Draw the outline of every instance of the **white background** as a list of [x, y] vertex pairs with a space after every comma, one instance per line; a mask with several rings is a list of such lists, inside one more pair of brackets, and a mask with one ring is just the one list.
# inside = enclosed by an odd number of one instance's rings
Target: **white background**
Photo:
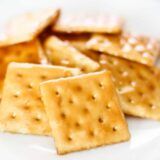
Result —
[[160, 37], [160, 0], [0, 0], [0, 22], [1, 22], [5, 21], [8, 17], [12, 16], [15, 14], [26, 11], [34, 9], [49, 7], [57, 5], [57, 6], [61, 6], [65, 11], [70, 12], [102, 12], [107, 12], [117, 14], [122, 16], [126, 19], [127, 23], [127, 28], [135, 32], [148, 34], [153, 36]]

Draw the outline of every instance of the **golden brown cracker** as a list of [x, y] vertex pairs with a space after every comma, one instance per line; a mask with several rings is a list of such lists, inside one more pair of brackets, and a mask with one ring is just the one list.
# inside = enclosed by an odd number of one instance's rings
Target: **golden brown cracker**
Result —
[[100, 59], [100, 63], [102, 67], [103, 68], [111, 71], [113, 76], [113, 79], [115, 83], [117, 90], [119, 94], [121, 105], [124, 112], [125, 113], [133, 116], [137, 116], [139, 117], [160, 120], [160, 101], [159, 103], [160, 95], [160, 81], [159, 83], [160, 75], [160, 70], [154, 67], [150, 67], [134, 62], [129, 61], [112, 56], [108, 55], [101, 55]]
[[116, 36], [98, 35], [94, 35], [87, 43], [87, 48], [92, 50], [99, 51], [103, 53], [109, 54], [127, 59], [141, 63], [149, 66], [153, 66], [159, 54], [160, 49], [159, 46], [158, 41], [154, 40], [154, 39], [142, 36], [138, 36], [131, 34], [123, 34], [121, 35]]
[[47, 80], [64, 77], [79, 73], [79, 69], [73, 69], [64, 67], [48, 65], [43, 65], [27, 63], [11, 63], [8, 68], [6, 75], [2, 97], [1, 105], [0, 110], [0, 130], [3, 131], [8, 132], [28, 134], [49, 135], [51, 133], [47, 118], [41, 98], [39, 88], [39, 84]]
[[46, 64], [47, 62], [47, 61], [41, 49], [41, 47], [38, 40], [34, 40], [34, 41], [24, 43], [13, 45], [6, 47], [0, 48], [0, 98], [1, 96], [2, 89], [3, 87], [3, 83], [4, 79], [8, 64], [11, 62], [22, 62], [37, 63], [41, 63]]
[[59, 10], [51, 9], [42, 9], [44, 10], [40, 10], [32, 12], [25, 13], [17, 16], [18, 17], [13, 18], [6, 23], [3, 28], [3, 29], [0, 34], [0, 46], [6, 46], [14, 44], [23, 42], [30, 41], [34, 39], [47, 27], [55, 22], [59, 14]]
[[53, 30], [54, 32], [73, 33], [115, 33], [113, 34], [121, 32], [123, 24], [122, 18], [110, 15], [104, 15], [98, 14], [94, 15], [90, 14], [64, 14], [62, 13], [56, 24], [53, 26]]
[[70, 42], [74, 47], [81, 51], [81, 50], [85, 50], [86, 49], [86, 45], [85, 45], [88, 40], [90, 39], [91, 35], [92, 34], [83, 34], [85, 33], [81, 34], [82, 33], [78, 34], [72, 34], [58, 33], [54, 33], [54, 35], [61, 39], [61, 40]]
[[91, 50], [90, 50], [86, 47], [86, 43], [90, 38], [90, 34], [68, 34], [60, 33], [56, 33], [56, 36], [62, 40], [66, 42], [68, 42], [74, 47], [82, 53], [86, 55], [88, 57], [94, 60], [95, 61], [99, 61], [99, 56], [100, 54], [95, 51]]
[[84, 55], [70, 44], [67, 42], [63, 41], [58, 38], [54, 36], [50, 36], [45, 42], [44, 46], [46, 53], [48, 56], [48, 57], [53, 64], [66, 66], [71, 67], [75, 67], [79, 68], [83, 71], [86, 72], [95, 71], [99, 69], [99, 64], [88, 57]]
[[97, 72], [69, 78], [63, 78], [58, 80], [52, 80], [45, 82], [40, 86], [42, 98], [45, 106], [46, 112], [48, 116], [50, 125], [53, 132], [52, 133], [58, 153], [59, 154], [63, 154], [75, 151], [88, 149], [107, 144], [110, 144], [128, 140], [130, 136], [128, 130], [123, 113], [122, 113], [117, 95], [114, 86], [112, 82], [110, 73], [105, 71]]

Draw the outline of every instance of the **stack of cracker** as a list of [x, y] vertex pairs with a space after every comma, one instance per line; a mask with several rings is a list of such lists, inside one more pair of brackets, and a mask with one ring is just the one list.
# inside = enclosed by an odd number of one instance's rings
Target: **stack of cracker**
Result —
[[5, 132], [40, 135], [53, 136], [58, 154], [65, 154], [70, 152], [88, 149], [129, 140], [130, 135], [124, 113], [131, 116], [160, 120], [160, 85], [159, 81], [160, 75], [160, 70], [155, 66], [159, 53], [159, 45], [157, 40], [143, 36], [136, 36], [130, 33], [125, 33], [123, 29], [123, 23], [121, 18], [109, 15], [69, 15], [61, 13], [59, 9], [48, 9], [20, 15], [5, 24], [5, 28], [0, 34], [2, 38], [0, 40], [0, 96], [1, 100], [0, 109], [0, 130]]

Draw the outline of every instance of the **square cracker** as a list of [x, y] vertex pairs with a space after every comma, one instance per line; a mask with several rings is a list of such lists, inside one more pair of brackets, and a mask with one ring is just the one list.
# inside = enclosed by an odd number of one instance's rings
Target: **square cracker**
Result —
[[160, 77], [160, 71], [159, 69], [154, 67], [150, 67], [123, 59], [108, 55], [101, 55], [100, 57], [100, 61], [102, 68], [109, 70], [112, 72], [114, 82], [117, 89], [119, 95], [122, 108], [124, 112], [125, 113], [133, 116], [137, 116], [139, 117], [160, 120], [160, 81], [159, 83]]
[[4, 78], [6, 73], [7, 67], [10, 62], [21, 62], [38, 63], [47, 63], [47, 61], [41, 49], [41, 48], [40, 44], [38, 40], [34, 40], [29, 42], [13, 45], [6, 47], [4, 47], [0, 48], [0, 99], [1, 97], [1, 96], [3, 85]]
[[42, 9], [44, 10], [40, 10], [32, 12], [25, 13], [17, 16], [18, 17], [13, 18], [7, 22], [4, 26], [2, 31], [0, 33], [0, 46], [5, 46], [14, 44], [28, 41], [32, 40], [38, 36], [42, 31], [50, 25], [54, 23], [58, 17], [59, 13], [59, 10], [55, 9]]
[[56, 24], [52, 28], [54, 32], [73, 33], [115, 33], [113, 34], [121, 32], [123, 24], [122, 18], [111, 15], [104, 15], [98, 14], [100, 15], [86, 14], [64, 14], [62, 13], [59, 18]]
[[52, 63], [57, 65], [61, 65], [71, 67], [75, 67], [79, 68], [83, 71], [86, 72], [95, 71], [99, 69], [99, 64], [88, 57], [84, 55], [70, 44], [67, 42], [60, 40], [58, 37], [54, 36], [50, 36], [45, 42], [44, 46], [46, 53], [48, 57], [51, 62]]
[[24, 63], [11, 63], [8, 67], [5, 80], [4, 85], [0, 110], [0, 130], [3, 131], [16, 133], [31, 134], [46, 135], [50, 135], [50, 128], [48, 123], [48, 119], [45, 112], [43, 104], [41, 100], [39, 88], [39, 84], [47, 80], [64, 77], [79, 73], [79, 69], [73, 69], [64, 67], [48, 65], [43, 65]]
[[159, 42], [154, 39], [142, 36], [132, 35], [134, 34], [130, 34], [124, 33], [126, 34], [119, 35], [115, 35], [111, 36], [107, 35], [95, 35], [88, 41], [86, 45], [88, 49], [95, 50], [93, 51], [98, 51], [103, 53], [110, 54], [115, 56], [120, 57], [134, 61], [150, 66], [153, 66], [159, 54], [160, 50]]
[[70, 78], [64, 78], [57, 80], [52, 80], [44, 83], [40, 86], [42, 98], [52, 131], [52, 134], [54, 138], [56, 147], [59, 154], [64, 154], [70, 152], [92, 148], [103, 145], [115, 143], [123, 141], [128, 140], [130, 136], [128, 130], [126, 122], [123, 114], [121, 110], [118, 98], [114, 87], [112, 82], [110, 73], [105, 71], [90, 73], [85, 75], [77, 76]]

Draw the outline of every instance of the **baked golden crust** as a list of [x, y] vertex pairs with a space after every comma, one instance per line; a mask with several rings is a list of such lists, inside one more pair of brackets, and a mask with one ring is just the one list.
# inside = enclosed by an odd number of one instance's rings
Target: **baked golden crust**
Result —
[[45, 42], [44, 47], [47, 55], [52, 64], [60, 65], [70, 67], [75, 67], [79, 68], [83, 71], [86, 72], [90, 72], [98, 70], [100, 66], [99, 65], [98, 63], [81, 53], [81, 52], [74, 47], [68, 42], [63, 41], [59, 39], [59, 38], [55, 36], [50, 36]]
[[57, 19], [59, 14], [59, 10], [57, 9], [47, 9], [43, 10], [25, 13], [14, 18], [13, 18], [6, 23], [3, 28], [4, 28], [0, 33], [0, 46], [6, 46], [24, 42], [26, 42], [30, 41], [34, 39], [46, 28], [50, 25], [52, 25]]
[[49, 120], [50, 125], [52, 129], [52, 134], [54, 138], [58, 154], [64, 154], [70, 152], [87, 149], [93, 148], [107, 144], [117, 143], [119, 142], [128, 140], [130, 137], [126, 122], [123, 114], [121, 110], [118, 98], [109, 72], [102, 71], [100, 72], [91, 73], [84, 75], [77, 76], [70, 78], [66, 78], [54, 80], [42, 83], [41, 87], [41, 93], [42, 97]]
[[121, 35], [99, 35], [95, 35], [88, 41], [86, 45], [88, 49], [89, 49], [112, 55], [123, 58], [150, 66], [153, 66], [155, 63], [158, 56], [159, 56], [160, 50], [159, 42], [153, 39], [147, 37], [141, 36], [136, 36], [132, 34], [123, 34]]
[[139, 117], [144, 118], [148, 118], [158, 120], [160, 120], [160, 101], [159, 103], [160, 95], [160, 81], [159, 83], [160, 75], [160, 71], [159, 69], [154, 67], [150, 67], [123, 59], [108, 55], [106, 55], [102, 54], [100, 58], [100, 63], [103, 69], [111, 70], [115, 84], [115, 85], [119, 94], [119, 96], [122, 108], [124, 112], [125, 113], [130, 115]]
[[47, 135], [51, 135], [50, 127], [48, 123], [48, 119], [45, 112], [40, 93], [39, 88], [40, 83], [47, 80], [64, 77], [69, 76], [80, 73], [78, 69], [74, 69], [58, 66], [46, 65], [42, 65], [26, 63], [11, 63], [8, 68], [5, 80], [4, 85], [0, 110], [0, 130], [3, 131], [8, 132], [28, 134]]
[[54, 25], [52, 29], [54, 32], [71, 33], [108, 33], [112, 34], [119, 33], [122, 31], [123, 22], [121, 18], [119, 17], [108, 15], [89, 15], [84, 14], [78, 15], [72, 14], [63, 14], [63, 12], [55, 25]]

